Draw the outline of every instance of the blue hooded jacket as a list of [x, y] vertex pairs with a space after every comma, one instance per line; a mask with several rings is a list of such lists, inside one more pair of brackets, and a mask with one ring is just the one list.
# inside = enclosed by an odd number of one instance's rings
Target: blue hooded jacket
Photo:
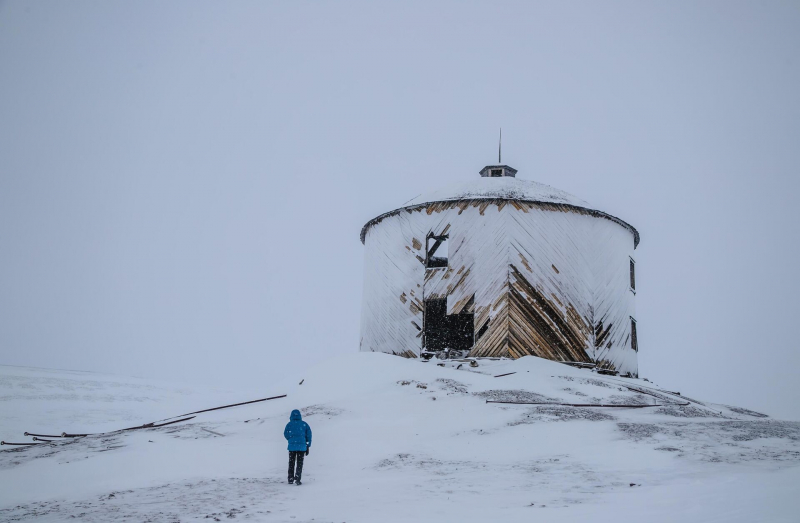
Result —
[[286, 426], [284, 432], [284, 436], [288, 441], [288, 451], [305, 451], [310, 447], [312, 439], [312, 432], [309, 425], [303, 421], [299, 410], [293, 410], [290, 416], [290, 421]]

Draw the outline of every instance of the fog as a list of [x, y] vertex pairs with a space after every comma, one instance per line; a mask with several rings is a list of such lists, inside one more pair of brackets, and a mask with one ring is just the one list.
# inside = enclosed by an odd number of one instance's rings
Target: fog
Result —
[[363, 260], [359, 231], [365, 222], [424, 191], [469, 178], [496, 159], [498, 130], [503, 128], [503, 161], [519, 170], [518, 178], [550, 183], [635, 226], [641, 233], [636, 270], [640, 375], [688, 395], [799, 419], [798, 290], [800, 127], [800, 7], [797, 2], [198, 2], [10, 2], [0, 3], [0, 364], [87, 370], [191, 382], [211, 387], [261, 388], [286, 372], [358, 350]]

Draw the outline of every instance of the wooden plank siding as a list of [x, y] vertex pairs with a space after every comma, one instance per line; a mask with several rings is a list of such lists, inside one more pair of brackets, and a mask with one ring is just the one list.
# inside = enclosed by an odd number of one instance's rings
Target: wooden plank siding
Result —
[[[531, 355], [557, 360], [595, 362], [623, 373], [638, 374], [637, 355], [630, 347], [630, 318], [634, 316], [634, 295], [629, 288], [629, 267], [634, 248], [633, 233], [617, 222], [575, 207], [509, 200], [464, 200], [428, 204], [388, 215], [365, 230], [365, 273], [360, 350], [385, 352], [412, 357], [422, 351], [422, 311], [426, 299], [447, 297], [447, 314], [474, 312], [475, 343], [469, 355], [519, 357]], [[449, 236], [448, 268], [425, 269], [425, 240], [428, 234]]]

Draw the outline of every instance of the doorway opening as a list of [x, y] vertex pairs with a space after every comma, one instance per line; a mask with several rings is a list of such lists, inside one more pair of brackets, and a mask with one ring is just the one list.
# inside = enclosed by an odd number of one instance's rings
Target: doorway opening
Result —
[[474, 346], [474, 313], [447, 314], [447, 299], [428, 299], [424, 301], [423, 327], [424, 331], [424, 349], [431, 352], [446, 351], [467, 351]]

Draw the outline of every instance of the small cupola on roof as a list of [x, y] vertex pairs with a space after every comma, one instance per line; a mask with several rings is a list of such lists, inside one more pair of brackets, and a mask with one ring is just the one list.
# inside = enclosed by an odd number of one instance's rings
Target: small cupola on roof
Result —
[[507, 165], [489, 165], [485, 167], [480, 171], [480, 177], [515, 177], [517, 170]]

